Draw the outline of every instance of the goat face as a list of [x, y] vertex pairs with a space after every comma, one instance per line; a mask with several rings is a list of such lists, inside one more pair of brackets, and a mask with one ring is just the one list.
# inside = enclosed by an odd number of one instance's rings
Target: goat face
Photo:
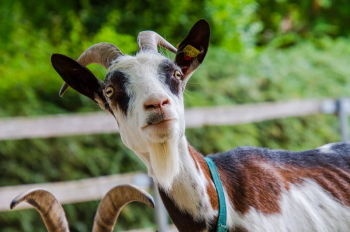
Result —
[[[93, 100], [104, 110], [114, 115], [120, 128], [120, 133], [124, 144], [137, 153], [144, 153], [146, 147], [153, 143], [163, 143], [181, 138], [184, 134], [185, 128], [183, 98], [183, 92], [188, 79], [203, 61], [207, 51], [209, 43], [210, 29], [208, 23], [204, 20], [199, 20], [192, 28], [187, 36], [179, 45], [177, 50], [156, 33], [148, 31], [141, 32], [138, 38], [139, 52], [134, 56], [123, 55], [118, 48], [111, 44], [103, 43], [94, 46], [85, 51], [77, 61], [60, 54], [53, 54], [52, 59], [53, 66], [67, 84], [77, 91]], [[101, 83], [85, 66], [91, 63], [98, 63], [104, 65], [108, 70], [105, 81]], [[157, 52], [157, 45], [164, 47], [176, 53], [175, 62]]]
[[103, 89], [106, 100], [111, 110], [117, 119], [123, 141], [126, 145], [135, 151], [142, 151], [146, 144], [153, 143], [162, 143], [180, 136], [184, 134], [184, 114], [182, 92], [185, 84], [182, 79], [184, 76], [180, 67], [170, 60], [160, 54], [146, 51], [138, 53], [135, 57], [129, 56], [123, 56], [117, 59], [116, 63], [112, 65], [106, 78]]

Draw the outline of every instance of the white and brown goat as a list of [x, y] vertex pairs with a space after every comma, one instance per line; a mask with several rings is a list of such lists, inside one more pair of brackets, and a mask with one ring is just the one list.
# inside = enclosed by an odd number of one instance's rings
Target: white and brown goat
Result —
[[[95, 215], [93, 227], [93, 232], [109, 232], [113, 231], [114, 226], [121, 210], [127, 203], [135, 201], [142, 202], [151, 207], [154, 208], [154, 201], [151, 195], [150, 195], [145, 191], [134, 186], [130, 185], [122, 185], [115, 187], [108, 192], [101, 201]], [[34, 189], [17, 196], [11, 203], [10, 208], [12, 209], [20, 203], [24, 201], [30, 204], [38, 210], [41, 215], [46, 227], [49, 232], [69, 232], [68, 222], [64, 211], [62, 207], [55, 197], [49, 192], [43, 189]]]
[[[215, 231], [218, 213], [218, 197], [207, 165], [203, 157], [190, 146], [185, 136], [183, 92], [188, 79], [204, 60], [209, 45], [210, 29], [206, 20], [200, 20], [192, 28], [187, 36], [176, 49], [155, 32], [149, 31], [141, 32], [138, 37], [139, 52], [134, 56], [124, 55], [115, 45], [104, 43], [96, 44], [84, 52], [77, 61], [63, 55], [52, 54], [52, 65], [66, 83], [62, 88], [60, 94], [69, 86], [96, 102], [102, 109], [112, 114], [118, 123], [123, 143], [135, 153], [147, 166], [149, 175], [154, 179], [164, 203], [173, 221], [181, 232]], [[350, 231], [350, 144], [346, 143], [328, 144], [318, 149], [298, 152], [251, 147], [239, 147], [224, 153], [210, 156], [218, 168], [223, 184], [226, 197], [227, 215], [227, 225], [230, 231], [284, 231], [288, 232], [333, 231]], [[104, 82], [99, 81], [85, 66], [96, 62], [107, 68], [108, 72]], [[176, 53], [174, 61], [158, 53], [157, 45]], [[183, 51], [190, 46], [196, 49], [201, 53], [190, 56]]]

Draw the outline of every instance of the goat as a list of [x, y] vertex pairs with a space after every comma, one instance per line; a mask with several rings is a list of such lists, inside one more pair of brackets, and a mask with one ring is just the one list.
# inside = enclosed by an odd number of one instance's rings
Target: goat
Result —
[[[54, 68], [65, 82], [60, 92], [61, 97], [68, 86], [96, 102], [102, 109], [113, 115], [119, 125], [121, 141], [141, 159], [148, 169], [148, 173], [153, 179], [172, 220], [178, 229], [183, 232], [206, 231], [215, 231], [218, 217], [218, 196], [205, 160], [188, 142], [185, 136], [184, 105], [183, 92], [189, 78], [204, 60], [209, 46], [210, 28], [208, 22], [202, 19], [196, 23], [176, 49], [162, 37], [153, 31], [142, 31], [138, 36], [139, 51], [135, 56], [125, 55], [114, 45], [105, 43], [96, 44], [85, 51], [77, 61], [60, 54], [53, 54], [51, 60]], [[217, 167], [223, 184], [226, 202], [228, 231], [287, 231], [291, 232], [312, 231], [350, 231], [350, 143], [334, 143], [312, 150], [298, 152], [252, 147], [239, 147], [221, 154], [210, 155]], [[109, 69], [104, 82], [100, 81], [85, 67], [91, 63], [98, 63]], [[157, 46], [163, 47], [177, 54], [174, 61], [158, 53]]]
[[[108, 232], [113, 231], [114, 226], [121, 210], [127, 203], [134, 201], [142, 202], [151, 207], [154, 208], [154, 201], [151, 195], [150, 195], [145, 191], [131, 185], [121, 185], [116, 187], [115, 187], [108, 192], [101, 201], [99, 205], [94, 219], [93, 232]], [[35, 207], [41, 215], [44, 221], [46, 227], [49, 232], [69, 232], [69, 228], [65, 213], [62, 207], [55, 197], [49, 192], [43, 189], [33, 189], [19, 195], [11, 202], [10, 208], [12, 209], [20, 203], [24, 201]]]

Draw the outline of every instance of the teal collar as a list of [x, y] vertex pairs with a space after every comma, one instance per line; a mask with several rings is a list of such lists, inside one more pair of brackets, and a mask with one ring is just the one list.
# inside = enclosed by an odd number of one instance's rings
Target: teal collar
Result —
[[219, 212], [217, 228], [217, 232], [227, 232], [228, 230], [227, 226], [226, 225], [226, 216], [227, 218], [226, 206], [225, 197], [221, 180], [215, 164], [211, 158], [205, 157], [208, 166], [213, 180], [217, 191], [219, 203]]

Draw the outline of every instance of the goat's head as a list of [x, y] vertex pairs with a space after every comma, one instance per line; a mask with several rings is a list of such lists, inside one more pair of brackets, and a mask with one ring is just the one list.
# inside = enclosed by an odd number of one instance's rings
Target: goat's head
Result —
[[[99, 232], [112, 231], [121, 210], [127, 203], [134, 201], [142, 202], [151, 207], [154, 208], [154, 200], [147, 192], [131, 185], [121, 185], [110, 190], [101, 201], [98, 207], [95, 217], [92, 232]], [[49, 232], [69, 232], [68, 222], [67, 221], [66, 216], [62, 207], [55, 197], [49, 192], [43, 189], [35, 189], [18, 195], [11, 203], [10, 208], [12, 209], [20, 203], [24, 201], [35, 207], [40, 213]]]
[[[156, 159], [151, 155], [159, 153], [163, 150], [174, 151], [175, 147], [170, 144], [177, 144], [179, 139], [183, 137], [185, 130], [183, 92], [188, 79], [204, 60], [209, 46], [210, 28], [206, 20], [199, 20], [192, 28], [187, 36], [178, 46], [178, 50], [156, 33], [151, 31], [141, 32], [138, 37], [139, 52], [134, 56], [124, 55], [116, 46], [106, 43], [97, 44], [91, 47], [80, 56], [77, 61], [63, 55], [57, 54], [52, 54], [52, 62], [53, 66], [67, 84], [63, 85], [60, 92], [61, 96], [68, 86], [93, 100], [104, 110], [113, 114], [118, 123], [122, 140], [124, 144], [135, 152], [144, 162], [148, 166], [150, 173], [156, 172], [154, 166], [164, 166], [153, 163], [163, 158]], [[108, 71], [104, 83], [97, 79], [85, 66], [92, 63], [102, 64]], [[161, 46], [177, 54], [174, 61], [158, 53], [157, 46]], [[169, 160], [168, 164], [173, 163], [177, 160]], [[175, 169], [172, 173], [176, 173]]]

